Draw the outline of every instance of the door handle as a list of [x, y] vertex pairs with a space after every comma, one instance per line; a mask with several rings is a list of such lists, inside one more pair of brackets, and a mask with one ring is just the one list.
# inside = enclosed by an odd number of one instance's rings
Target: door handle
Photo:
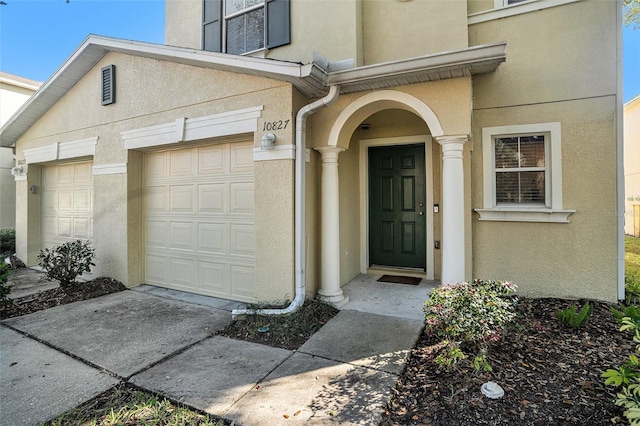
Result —
[[421, 210], [418, 214], [421, 216], [424, 215], [424, 214]]

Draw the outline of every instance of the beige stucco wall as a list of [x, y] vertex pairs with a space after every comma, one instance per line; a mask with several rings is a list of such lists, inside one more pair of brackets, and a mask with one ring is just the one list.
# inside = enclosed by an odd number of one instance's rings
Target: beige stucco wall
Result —
[[198, 49], [202, 49], [202, 29], [203, 13], [202, 0], [165, 0], [165, 45], [187, 47]]
[[[418, 0], [406, 2], [371, 0], [315, 0], [313, 1], [291, 1], [291, 43], [271, 50], [253, 53], [258, 56], [310, 64], [313, 58], [313, 51], [318, 52], [330, 60], [354, 59], [357, 65], [365, 65], [463, 48], [468, 46], [467, 23], [467, 5], [464, 1]], [[202, 0], [166, 0], [165, 43], [171, 45], [198, 48], [202, 48]]]
[[[293, 88], [289, 84], [262, 78], [245, 76], [114, 53], [110, 53], [17, 141], [17, 159], [24, 160], [24, 150], [97, 136], [98, 140], [93, 159], [94, 165], [127, 165], [127, 173], [94, 176], [94, 210], [93, 243], [96, 249], [96, 275], [110, 276], [132, 287], [143, 282], [144, 244], [141, 226], [143, 205], [141, 172], [142, 152], [126, 150], [120, 132], [173, 122], [178, 118], [193, 118], [263, 105], [257, 128], [262, 129], [265, 122], [282, 119], [291, 123], [286, 129], [275, 131], [278, 145], [294, 144]], [[255, 224], [257, 249], [256, 258], [256, 298], [263, 301], [282, 300], [293, 297], [293, 160], [271, 160], [255, 162]], [[28, 193], [28, 184], [40, 184], [37, 165], [29, 165], [27, 182], [19, 182], [18, 254], [32, 266], [35, 262], [35, 256], [40, 248], [40, 207], [36, 196]], [[117, 88], [116, 104], [100, 106], [100, 68], [108, 64], [116, 64]], [[258, 131], [253, 136], [256, 147], [263, 132]], [[223, 137], [209, 142], [226, 142], [228, 138]], [[190, 146], [186, 142], [165, 147]]]
[[474, 76], [474, 109], [478, 109], [523, 104], [533, 104], [616, 94], [616, 1], [587, 1], [574, 3], [469, 26], [469, 38], [471, 46], [500, 41], [507, 41], [507, 61], [499, 66], [495, 72]]
[[393, 1], [364, 0], [362, 5], [364, 58], [364, 65], [420, 56], [433, 53], [461, 49], [468, 46], [467, 23], [467, 4], [463, 1], [425, 0], [401, 2]]
[[638, 96], [624, 105], [624, 149], [625, 197], [625, 233], [629, 235], [640, 236], [640, 96]]
[[519, 286], [519, 293], [532, 296], [581, 297], [612, 301], [617, 298], [616, 129], [617, 76], [616, 61], [616, 36], [617, 2], [585, 1], [472, 25], [469, 30], [470, 46], [502, 40], [507, 41], [507, 61], [492, 73], [475, 76], [473, 80], [472, 185], [472, 208], [483, 208], [482, 140], [481, 133], [483, 127], [554, 122], [561, 122], [562, 143], [563, 208], [577, 210], [569, 218], [570, 224], [517, 222], [495, 222], [479, 221], [476, 213], [473, 220], [473, 277], [511, 280]]
[[[474, 140], [481, 141], [481, 127], [560, 121], [562, 142], [563, 208], [577, 210], [569, 217], [570, 223], [493, 222], [479, 221], [476, 213], [473, 224], [473, 277], [510, 280], [518, 285], [520, 294], [538, 297], [580, 297], [611, 301], [617, 298], [616, 196], [615, 187], [616, 177], [615, 96], [599, 98], [474, 111]], [[482, 144], [475, 144], [472, 161], [473, 208], [482, 208]]]

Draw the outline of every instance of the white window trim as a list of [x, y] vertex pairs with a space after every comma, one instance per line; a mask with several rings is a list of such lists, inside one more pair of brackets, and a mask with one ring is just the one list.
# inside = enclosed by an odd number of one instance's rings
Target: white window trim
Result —
[[[555, 222], [560, 223], [569, 223], [568, 216], [576, 210], [563, 210], [562, 189], [561, 126], [560, 122], [551, 122], [523, 125], [516, 125], [482, 128], [483, 170], [483, 208], [474, 210], [480, 214], [479, 220], [486, 221]], [[539, 204], [505, 205], [496, 205], [494, 158], [494, 141], [496, 137], [505, 137], [532, 133], [544, 133], [549, 135], [545, 150], [548, 158], [545, 159], [547, 194], [544, 207]]]
[[583, 0], [531, 0], [519, 3], [508, 5], [506, 0], [494, 0], [494, 9], [478, 12], [468, 15], [468, 24], [470, 25], [489, 21], [540, 10], [563, 5], [580, 1]]

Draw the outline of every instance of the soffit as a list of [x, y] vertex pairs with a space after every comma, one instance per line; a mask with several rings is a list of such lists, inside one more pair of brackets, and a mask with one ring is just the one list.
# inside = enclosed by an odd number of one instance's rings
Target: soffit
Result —
[[494, 71], [501, 62], [506, 61], [506, 42], [480, 46], [432, 55], [332, 72], [327, 72], [315, 63], [303, 64], [276, 60], [209, 52], [199, 50], [90, 35], [71, 56], [0, 129], [0, 146], [11, 146], [109, 52], [114, 52], [224, 71], [274, 79], [289, 82], [308, 98], [317, 98], [326, 95], [331, 85], [340, 84], [342, 94], [466, 76]]

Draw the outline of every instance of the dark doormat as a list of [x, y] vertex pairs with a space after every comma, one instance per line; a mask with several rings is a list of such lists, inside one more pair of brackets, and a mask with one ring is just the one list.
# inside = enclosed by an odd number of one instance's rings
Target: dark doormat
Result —
[[401, 284], [418, 285], [422, 280], [422, 278], [414, 277], [410, 277], [390, 275], [384, 275], [376, 281], [380, 282], [395, 283]]

